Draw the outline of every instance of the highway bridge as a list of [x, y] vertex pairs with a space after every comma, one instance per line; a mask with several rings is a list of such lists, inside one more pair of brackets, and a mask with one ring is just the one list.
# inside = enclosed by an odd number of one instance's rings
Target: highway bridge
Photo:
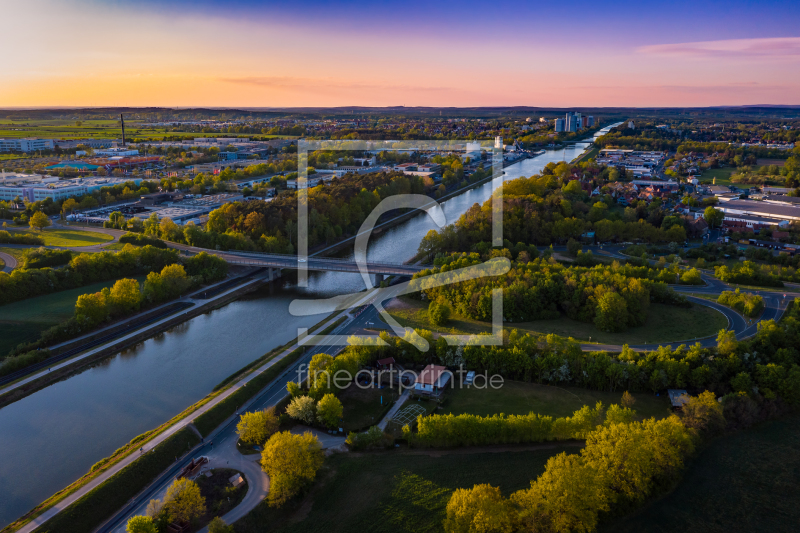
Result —
[[[294, 255], [275, 254], [252, 252], [229, 251], [219, 255], [232, 264], [236, 264], [283, 269], [298, 269], [303, 267], [311, 271], [331, 271], [360, 273], [356, 260], [325, 257], [310, 257], [298, 261], [298, 257]], [[365, 266], [368, 273], [376, 276], [376, 284], [380, 283], [385, 275], [412, 276], [416, 273], [432, 267], [428, 265], [411, 265], [399, 263], [392, 263], [368, 261]]]

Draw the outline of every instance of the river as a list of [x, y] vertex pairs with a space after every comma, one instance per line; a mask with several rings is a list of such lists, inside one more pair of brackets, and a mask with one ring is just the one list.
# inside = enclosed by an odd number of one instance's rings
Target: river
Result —
[[[140, 343], [69, 378], [51, 385], [0, 410], [0, 529], [87, 472], [92, 465], [138, 435], [160, 425], [206, 395], [223, 379], [265, 353], [293, 339], [299, 327], [311, 327], [325, 316], [293, 317], [288, 312], [289, 302], [298, 297], [321, 297], [362, 290], [364, 286], [359, 274], [329, 273], [310, 273], [308, 288], [303, 289], [287, 284], [281, 287], [265, 288]], [[421, 214], [372, 238], [368, 254], [369, 260], [397, 262], [413, 256], [422, 237], [435, 226], [429, 216]], [[505, 169], [505, 180], [539, 173], [548, 162], [571, 161], [585, 151], [590, 142], [582, 142], [513, 164]], [[469, 207], [490, 198], [492, 184], [488, 183], [446, 201], [442, 205], [448, 224], [455, 222]]]

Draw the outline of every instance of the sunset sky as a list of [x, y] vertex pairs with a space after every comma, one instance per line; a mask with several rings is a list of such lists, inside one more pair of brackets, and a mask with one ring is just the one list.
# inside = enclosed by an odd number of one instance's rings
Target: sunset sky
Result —
[[800, 104], [800, 1], [681, 1], [463, 2], [408, 2], [324, 1], [316, 2], [216, 1], [0, 0], [4, 23], [0, 35], [4, 57], [0, 66], [0, 107], [29, 106], [246, 106], [258, 107], [359, 105], [366, 106], [694, 106], [760, 104]]

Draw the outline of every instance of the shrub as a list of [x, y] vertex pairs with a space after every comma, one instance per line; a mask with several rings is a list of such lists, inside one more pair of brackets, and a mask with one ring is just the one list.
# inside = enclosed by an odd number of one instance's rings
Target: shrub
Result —
[[135, 246], [146, 246], [148, 245], [163, 249], [167, 249], [167, 244], [160, 239], [151, 236], [147, 236], [142, 234], [132, 233], [129, 232], [119, 238], [119, 242], [125, 244], [131, 244]]
[[24, 251], [20, 268], [31, 269], [58, 266], [64, 265], [70, 262], [72, 258], [72, 252], [68, 250], [54, 250], [42, 247], [34, 249], [29, 249]]

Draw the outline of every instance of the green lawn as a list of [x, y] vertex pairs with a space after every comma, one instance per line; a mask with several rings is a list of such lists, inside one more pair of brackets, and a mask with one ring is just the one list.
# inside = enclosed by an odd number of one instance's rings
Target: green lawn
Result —
[[505, 495], [529, 487], [530, 481], [542, 473], [547, 459], [563, 451], [574, 453], [578, 448], [562, 444], [554, 444], [534, 451], [506, 451], [502, 453], [459, 453], [437, 452], [436, 457], [402, 451], [360, 454], [336, 454], [327, 458], [316, 485], [304, 500], [291, 502], [281, 509], [270, 508], [265, 501], [234, 525], [236, 533], [276, 532], [289, 533], [389, 532], [393, 533], [412, 532], [416, 533], [441, 532], [447, 501], [456, 488], [469, 488], [478, 483], [488, 483], [500, 487]]
[[[677, 341], [713, 335], [727, 326], [727, 319], [718, 311], [702, 306], [696, 305], [689, 309], [659, 304], [651, 304], [646, 324], [642, 327], [632, 328], [620, 333], [608, 333], [600, 331], [591, 323], [580, 322], [565, 318], [519, 323], [504, 323], [504, 329], [514, 329], [533, 334], [548, 334], [552, 333], [565, 337], [572, 337], [580, 341], [619, 345]], [[487, 323], [455, 316], [450, 321], [445, 327], [432, 326], [427, 319], [427, 303], [401, 296], [398, 301], [393, 300], [388, 312], [403, 326], [429, 330], [442, 333], [472, 334], [491, 331], [491, 326]]]
[[343, 427], [346, 432], [362, 430], [379, 422], [383, 415], [388, 409], [388, 405], [398, 397], [398, 388], [391, 389], [387, 387], [383, 389], [375, 388], [362, 389], [354, 385], [352, 385], [338, 396], [343, 405]]
[[[469, 413], [481, 416], [487, 416], [500, 413], [523, 415], [531, 412], [554, 417], [563, 417], [570, 416], [584, 405], [594, 406], [598, 400], [607, 405], [620, 403], [622, 391], [613, 392], [597, 391], [573, 387], [560, 387], [513, 381], [506, 381], [501, 388], [455, 388], [446, 393], [443, 409], [436, 414], [458, 414]], [[657, 397], [648, 393], [638, 393], [634, 395], [636, 401], [633, 407], [641, 418], [664, 417], [670, 415], [669, 404], [666, 396]]]
[[105, 243], [113, 240], [113, 236], [102, 233], [89, 231], [66, 229], [47, 228], [42, 231], [26, 230], [20, 232], [23, 233], [43, 237], [46, 246], [76, 247], [89, 246]]
[[708, 181], [710, 184], [716, 177], [716, 185], [730, 185], [731, 183], [730, 179], [732, 175], [737, 169], [730, 167], [725, 168], [707, 169], [700, 177], [701, 182]]
[[109, 245], [103, 247], [101, 251], [119, 251], [123, 249], [126, 245], [125, 243], [116, 242]]
[[[36, 340], [42, 332], [52, 326], [70, 318], [73, 314], [76, 301], [80, 295], [99, 291], [103, 288], [113, 286], [115, 280], [92, 284], [78, 288], [40, 296], [0, 306], [0, 356], [4, 356], [19, 344]], [[143, 275], [135, 278], [140, 282], [144, 279]]]
[[723, 533], [738, 531], [771, 533], [797, 531], [800, 523], [800, 456], [800, 417], [796, 416], [761, 424], [747, 431], [717, 439], [690, 464], [683, 479], [673, 492], [645, 507], [635, 514], [605, 528], [609, 533], [668, 532], [695, 533]]

